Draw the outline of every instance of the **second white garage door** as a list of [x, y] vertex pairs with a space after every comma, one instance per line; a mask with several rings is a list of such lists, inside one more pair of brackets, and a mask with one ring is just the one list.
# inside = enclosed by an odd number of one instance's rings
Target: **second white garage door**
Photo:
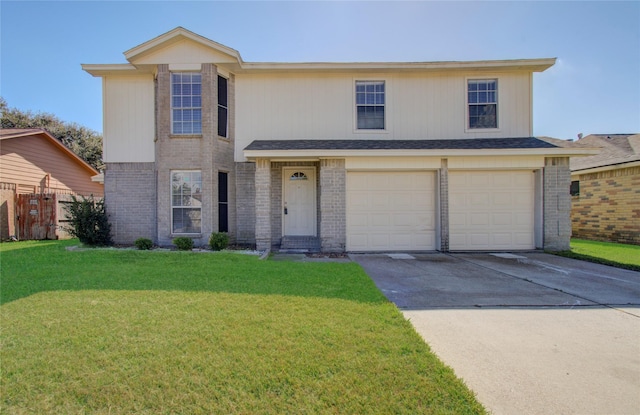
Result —
[[449, 180], [450, 250], [514, 250], [533, 249], [535, 244], [534, 237], [534, 191], [535, 179], [531, 170], [516, 171], [449, 171]]
[[413, 250], [435, 250], [435, 172], [347, 172], [347, 251], [390, 251]]

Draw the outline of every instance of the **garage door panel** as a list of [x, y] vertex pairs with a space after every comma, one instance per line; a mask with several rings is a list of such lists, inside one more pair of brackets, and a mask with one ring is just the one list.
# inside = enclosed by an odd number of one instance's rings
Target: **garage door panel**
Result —
[[[431, 250], [435, 249], [435, 174], [431, 172], [347, 172], [347, 250], [354, 251]], [[359, 200], [351, 202], [354, 198]]]
[[531, 171], [449, 171], [449, 197], [450, 249], [455, 250], [530, 249], [534, 248], [534, 176]]

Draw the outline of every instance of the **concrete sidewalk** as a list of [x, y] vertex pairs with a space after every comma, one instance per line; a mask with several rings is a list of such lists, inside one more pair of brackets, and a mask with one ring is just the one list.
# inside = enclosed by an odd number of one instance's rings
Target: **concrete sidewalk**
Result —
[[640, 414], [640, 273], [538, 253], [496, 255], [484, 254], [434, 254], [409, 255], [414, 259], [395, 259], [386, 255], [351, 255], [352, 260], [359, 262], [390, 300], [394, 301], [437, 355], [457, 373], [477, 395], [479, 400], [494, 414]]

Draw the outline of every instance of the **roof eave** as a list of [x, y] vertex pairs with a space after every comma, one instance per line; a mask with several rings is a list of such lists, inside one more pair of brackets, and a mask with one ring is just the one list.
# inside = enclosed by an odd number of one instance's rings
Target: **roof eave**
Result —
[[426, 157], [481, 156], [559, 156], [567, 157], [595, 155], [599, 149], [585, 148], [521, 148], [519, 149], [437, 149], [433, 150], [417, 149], [398, 149], [394, 150], [384, 149], [322, 150], [324, 149], [284, 150], [244, 150], [243, 154], [250, 161], [260, 158], [318, 158], [361, 157], [389, 157], [418, 156]]
[[555, 64], [557, 58], [543, 58], [539, 59], [498, 60], [488, 61], [457, 61], [435, 62], [359, 62], [344, 63], [330, 62], [288, 63], [242, 63], [239, 72], [262, 72], [317, 71], [339, 72], [344, 71], [398, 71], [402, 72], [447, 71], [485, 71], [520, 70], [532, 72], [542, 72]]
[[81, 66], [83, 70], [95, 77], [102, 77], [110, 75], [129, 75], [148, 74], [152, 74], [155, 68], [154, 66], [144, 65], [136, 66], [129, 64], [82, 64]]

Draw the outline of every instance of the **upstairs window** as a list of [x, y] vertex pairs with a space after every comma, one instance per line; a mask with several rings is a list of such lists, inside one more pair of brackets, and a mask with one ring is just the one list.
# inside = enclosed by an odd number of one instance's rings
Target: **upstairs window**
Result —
[[228, 137], [228, 100], [227, 83], [227, 79], [221, 76], [218, 76], [218, 136], [224, 137]]
[[362, 130], [385, 130], [385, 81], [356, 81], [356, 100], [357, 122], [357, 129]]
[[468, 129], [497, 128], [497, 79], [485, 79], [483, 80], [468, 80]]
[[172, 92], [171, 96], [172, 102], [171, 106], [172, 110], [172, 133], [177, 135], [186, 134], [202, 134], [202, 105], [201, 82], [201, 73], [172, 73], [171, 78], [171, 84]]

